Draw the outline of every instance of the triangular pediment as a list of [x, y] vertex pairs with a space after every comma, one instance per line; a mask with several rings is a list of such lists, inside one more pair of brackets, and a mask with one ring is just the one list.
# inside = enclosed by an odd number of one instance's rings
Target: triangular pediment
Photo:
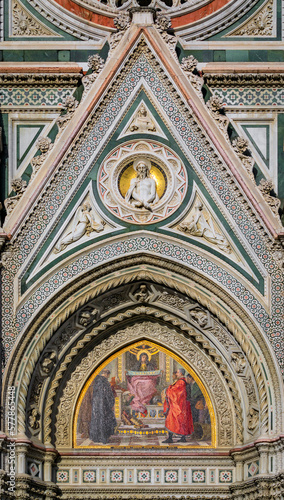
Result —
[[[34, 225], [35, 238], [41, 242], [40, 249], [34, 247], [30, 253], [30, 261], [27, 278], [22, 281], [23, 291], [53, 266], [60, 266], [64, 261], [61, 257], [72, 259], [79, 251], [84, 252], [108, 239], [115, 230], [119, 234], [129, 234], [147, 223], [147, 231], [173, 234], [169, 229], [190, 206], [193, 194], [193, 184], [202, 185], [208, 208], [216, 195], [216, 178], [229, 194], [230, 186], [223, 183], [216, 159], [217, 155], [223, 163], [222, 170], [230, 168], [223, 159], [229, 157], [231, 162], [237, 161], [234, 152], [228, 151], [227, 141], [221, 134], [200, 96], [179, 68], [175, 57], [168, 51], [167, 58], [157, 63], [158, 58], [153, 58], [157, 44], [164, 44], [159, 34], [150, 28], [147, 37], [140, 29], [132, 28], [133, 41], [131, 47], [126, 48], [118, 63], [114, 55], [103, 69], [81, 105], [77, 107], [71, 119], [53, 147], [47, 159], [22, 197], [22, 216], [26, 217], [30, 205], [38, 196], [38, 203], [31, 215], [32, 221], [42, 209], [42, 202], [40, 198], [43, 194], [49, 199], [47, 220], [43, 220], [40, 230]], [[134, 204], [125, 197], [119, 183], [122, 173], [135, 160], [130, 150], [134, 142], [142, 139], [150, 142], [149, 152], [135, 150], [138, 155], [146, 155], [148, 161], [158, 169], [164, 185], [156, 205], [150, 208], [154, 218], [149, 219], [147, 210], [141, 207], [136, 208], [144, 217], [131, 216]], [[90, 193], [94, 217], [108, 222], [102, 231], [93, 230], [91, 236], [84, 234], [76, 241], [71, 242], [56, 254], [55, 248], [72, 230], [78, 209], [85, 202], [86, 192]], [[252, 265], [252, 281], [258, 273], [247, 250], [239, 239], [240, 233], [231, 229], [230, 240], [234, 249], [239, 245], [242, 258], [223, 255], [224, 259], [233, 264], [237, 272], [244, 272], [244, 267], [240, 264], [245, 255], [248, 265], [245, 271]], [[128, 130], [143, 102], [150, 118], [161, 135]], [[220, 217], [212, 219], [220, 233], [229, 231], [229, 219], [233, 223], [234, 214], [230, 214], [221, 196], [219, 204]], [[104, 175], [109, 175], [115, 186], [116, 191], [109, 185], [109, 196], [106, 204], [99, 182]], [[119, 158], [113, 158], [110, 174], [103, 170], [104, 162], [115, 153]], [[119, 149], [124, 143], [130, 151], [125, 154], [125, 162], [120, 163]], [[206, 245], [213, 258], [223, 253], [221, 249]], [[119, 202], [130, 209], [128, 219], [121, 216]], [[13, 226], [13, 211], [6, 227]], [[258, 285], [261, 280], [259, 275], [254, 282]], [[197, 248], [199, 244], [198, 237], [193, 243]], [[156, 217], [155, 209], [162, 209]], [[222, 160], [221, 145], [225, 153]], [[127, 137], [123, 137], [123, 132], [128, 131]], [[214, 133], [219, 140], [214, 142]], [[187, 105], [183, 95], [187, 95]]]

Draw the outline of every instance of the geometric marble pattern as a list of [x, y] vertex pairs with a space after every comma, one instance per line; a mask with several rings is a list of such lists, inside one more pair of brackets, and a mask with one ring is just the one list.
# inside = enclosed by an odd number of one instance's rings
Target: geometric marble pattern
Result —
[[27, 88], [14, 86], [13, 88], [2, 87], [0, 90], [0, 106], [23, 106], [27, 107], [32, 106], [42, 107], [51, 106], [62, 106], [67, 96], [73, 95], [74, 87], [68, 88], [41, 88], [31, 87]]
[[205, 483], [206, 479], [206, 471], [204, 470], [192, 470], [192, 482], [195, 483]]
[[232, 481], [232, 470], [220, 470], [219, 473], [219, 482], [222, 483], [231, 483]]
[[251, 477], [258, 474], [259, 472], [259, 461], [255, 461], [247, 464], [248, 470], [248, 477]]
[[228, 106], [256, 106], [254, 107], [263, 106], [267, 107], [280, 106], [284, 106], [284, 89], [282, 88], [268, 87], [270, 88], [263, 88], [247, 87], [243, 88], [237, 87], [224, 88], [214, 87], [210, 87], [214, 95], [220, 97], [221, 101], [225, 107]]

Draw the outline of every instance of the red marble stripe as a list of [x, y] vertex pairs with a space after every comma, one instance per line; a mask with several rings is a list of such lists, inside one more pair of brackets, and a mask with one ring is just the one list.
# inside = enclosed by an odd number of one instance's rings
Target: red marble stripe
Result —
[[210, 3], [192, 12], [172, 18], [172, 27], [175, 28], [187, 25], [193, 23], [202, 19], [216, 12], [232, 0], [212, 0]]
[[72, 0], [55, 0], [55, 2], [70, 12], [88, 21], [98, 25], [106, 26], [112, 28], [116, 27], [114, 25], [113, 18], [104, 15], [98, 14], [77, 4], [77, 3]]

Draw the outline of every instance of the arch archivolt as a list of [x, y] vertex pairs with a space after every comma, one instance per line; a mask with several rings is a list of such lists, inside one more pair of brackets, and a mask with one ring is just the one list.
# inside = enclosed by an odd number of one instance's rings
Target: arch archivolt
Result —
[[[174, 353], [179, 353], [179, 357], [192, 367], [200, 378], [210, 396], [216, 418], [216, 437], [218, 446], [233, 446], [242, 436], [242, 419], [239, 395], [234, 387], [234, 401], [229, 389], [217, 368], [209, 357], [190, 339], [180, 335], [177, 330], [166, 325], [162, 325], [154, 321], [147, 320], [127, 327], [114, 333], [102, 341], [87, 354], [75, 368], [62, 391], [58, 391], [61, 395], [57, 409], [56, 421], [55, 444], [57, 448], [65, 447], [72, 448], [72, 429], [70, 425], [71, 414], [74, 418], [75, 404], [86, 382], [94, 370], [107, 358], [131, 342], [143, 340], [155, 342], [166, 347]], [[45, 442], [48, 442], [49, 433], [52, 414], [45, 421]], [[51, 393], [56, 394], [54, 385], [51, 389]], [[239, 439], [235, 436], [239, 433]]]
[[[17, 367], [19, 368], [21, 358], [26, 358], [23, 374], [19, 380], [18, 407], [18, 432], [24, 432], [28, 388], [36, 366], [48, 342], [61, 325], [65, 322], [75, 313], [102, 294], [114, 289], [119, 286], [143, 280], [169, 287], [175, 292], [179, 292], [197, 303], [218, 319], [234, 337], [251, 367], [256, 384], [259, 397], [260, 417], [263, 433], [267, 432], [268, 426], [268, 411], [267, 388], [262, 369], [255, 351], [249, 339], [253, 338], [262, 358], [266, 361], [266, 365], [271, 381], [271, 385], [276, 392], [279, 385], [278, 375], [274, 367], [270, 346], [248, 314], [217, 285], [197, 273], [184, 268], [171, 262], [161, 261], [147, 255], [143, 266], [143, 258], [132, 258], [131, 262], [127, 259], [117, 262], [98, 270], [87, 276], [65, 289], [64, 293], [54, 298], [52, 302], [42, 311], [15, 350], [11, 370], [7, 370], [10, 376], [5, 382], [11, 385], [17, 380]], [[36, 341], [33, 349], [26, 353], [32, 339]], [[190, 314], [184, 310], [184, 321], [190, 319]], [[222, 357], [220, 357], [220, 368], [223, 373]], [[135, 268], [135, 263], [140, 263], [140, 269]], [[86, 338], [86, 342], [90, 341], [89, 333]], [[80, 351], [75, 347], [74, 355]], [[97, 317], [96, 322], [104, 318]], [[103, 320], [98, 329], [104, 324]], [[276, 428], [280, 424], [276, 422]]]

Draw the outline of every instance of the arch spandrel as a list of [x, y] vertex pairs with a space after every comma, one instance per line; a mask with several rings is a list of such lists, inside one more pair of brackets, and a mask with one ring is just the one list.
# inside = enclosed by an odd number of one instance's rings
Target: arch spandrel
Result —
[[[167, 386], [176, 383], [173, 374], [177, 368], [181, 367], [185, 370], [186, 380], [191, 393], [190, 397], [194, 403], [190, 403], [195, 430], [191, 432], [191, 437], [186, 444], [181, 445], [181, 448], [216, 447], [216, 422], [214, 409], [209, 395], [204, 385], [195, 371], [176, 354], [167, 348], [146, 339], [142, 339], [127, 346], [113, 354], [95, 369], [84, 386], [75, 405], [73, 424], [73, 448], [97, 448], [99, 444], [94, 442], [88, 443], [89, 434], [84, 436], [84, 432], [88, 432], [92, 410], [90, 402], [92, 389], [95, 378], [107, 369], [112, 369], [110, 374], [111, 380], [110, 386], [114, 394], [115, 400], [114, 414], [116, 419], [117, 427], [114, 435], [110, 439], [112, 448], [126, 445], [115, 438], [128, 434], [132, 437], [143, 437], [136, 446], [147, 446], [147, 436], [156, 438], [154, 447], [162, 446], [161, 439], [165, 439], [166, 433], [164, 407]], [[130, 372], [135, 361], [139, 361], [141, 355], [146, 352], [150, 364], [151, 358], [155, 358], [155, 365], [151, 364], [152, 373], [144, 375], [143, 371], [135, 373], [131, 376], [126, 374], [127, 366]], [[137, 389], [131, 385], [132, 376], [136, 377]], [[143, 327], [147, 323], [143, 323], [132, 327], [143, 331]], [[129, 438], [128, 448], [133, 447]], [[122, 400], [125, 393], [126, 401]], [[155, 331], [155, 324], [153, 323], [153, 331]], [[132, 397], [130, 404], [126, 403]], [[156, 329], [160, 329], [158, 323]]]

